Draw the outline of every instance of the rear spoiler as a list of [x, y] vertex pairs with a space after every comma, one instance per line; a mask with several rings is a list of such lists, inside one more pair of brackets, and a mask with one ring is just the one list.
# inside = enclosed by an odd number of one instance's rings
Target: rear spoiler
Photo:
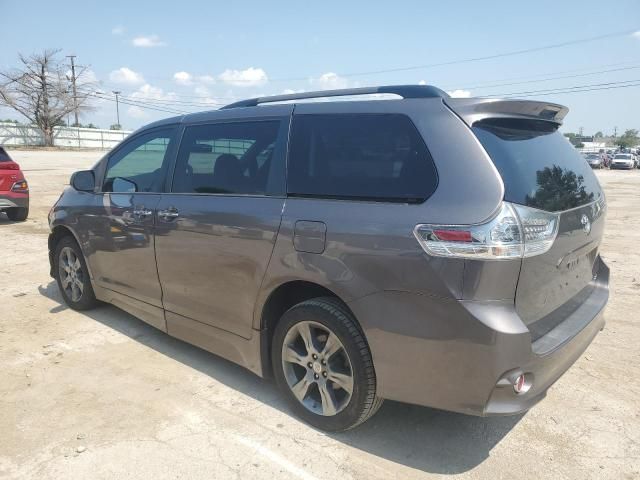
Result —
[[567, 107], [557, 104], [545, 102], [522, 100], [483, 99], [475, 98], [443, 98], [444, 103], [455, 113], [459, 116], [470, 126], [479, 121], [491, 118], [515, 118], [531, 120], [541, 120], [550, 122], [560, 126], [569, 109]]

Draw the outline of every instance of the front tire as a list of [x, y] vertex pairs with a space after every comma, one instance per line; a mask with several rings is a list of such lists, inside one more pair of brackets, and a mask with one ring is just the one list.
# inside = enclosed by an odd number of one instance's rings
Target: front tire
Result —
[[13, 207], [6, 210], [7, 217], [12, 221], [24, 221], [28, 218], [29, 208], [27, 207]]
[[297, 304], [285, 313], [275, 329], [272, 346], [272, 364], [276, 381], [294, 412], [313, 427], [328, 431], [343, 431], [356, 427], [373, 416], [384, 401], [376, 395], [376, 377], [370, 350], [356, 321], [344, 304], [332, 297], [321, 297]]
[[54, 254], [54, 272], [57, 283], [65, 303], [71, 308], [78, 311], [87, 310], [95, 307], [98, 303], [93, 290], [87, 266], [83, 255], [76, 241], [71, 236], [65, 236], [57, 243]]

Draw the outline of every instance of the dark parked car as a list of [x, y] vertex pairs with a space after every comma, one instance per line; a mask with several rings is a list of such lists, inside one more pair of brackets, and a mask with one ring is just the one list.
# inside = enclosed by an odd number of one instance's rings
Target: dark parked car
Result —
[[23, 221], [27, 219], [29, 211], [29, 189], [28, 184], [20, 167], [9, 155], [4, 148], [0, 146], [0, 212], [4, 211], [9, 219], [13, 221]]
[[[605, 198], [591, 168], [557, 130], [568, 110], [557, 104], [518, 100], [454, 99], [434, 86], [400, 86], [318, 92], [251, 99], [215, 111], [165, 119], [138, 130], [102, 159], [92, 170], [77, 172], [50, 213], [50, 268], [69, 307], [79, 310], [92, 308], [98, 300], [115, 304], [165, 332], [236, 362], [260, 376], [273, 376], [294, 411], [311, 424], [326, 430], [345, 430], [366, 421], [386, 398], [476, 415], [514, 414], [528, 409], [544, 397], [549, 387], [573, 364], [604, 325], [602, 311], [608, 299], [608, 270], [598, 254], [604, 226]], [[401, 99], [303, 103], [307, 98], [386, 93]]]

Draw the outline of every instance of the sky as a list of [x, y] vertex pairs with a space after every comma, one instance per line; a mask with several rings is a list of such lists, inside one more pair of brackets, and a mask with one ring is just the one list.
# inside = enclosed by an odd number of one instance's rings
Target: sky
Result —
[[[3, 21], [0, 30], [0, 72], [18, 66], [18, 53], [29, 54], [48, 48], [61, 48], [60, 58], [74, 53], [77, 64], [85, 67], [86, 91], [99, 92], [93, 99], [94, 110], [83, 115], [79, 121], [106, 128], [117, 121], [113, 90], [121, 91], [120, 122], [125, 129], [133, 129], [157, 119], [183, 112], [209, 110], [240, 99], [269, 94], [360, 86], [427, 83], [459, 96], [501, 96], [505, 94], [563, 104], [571, 109], [562, 130], [612, 133], [640, 127], [640, 0], [580, 1], [457, 1], [439, 2], [398, 0], [377, 5], [373, 2], [326, 0], [322, 2], [278, 1], [111, 1], [103, 2], [68, 0], [56, 6], [52, 2], [0, 0]], [[553, 90], [584, 85], [607, 89], [567, 93]], [[464, 60], [533, 49], [526, 53], [472, 61]], [[0, 118], [22, 119], [17, 113], [0, 107]], [[570, 42], [610, 34], [607, 38], [577, 43]], [[536, 48], [565, 43], [569, 45], [540, 50]]]

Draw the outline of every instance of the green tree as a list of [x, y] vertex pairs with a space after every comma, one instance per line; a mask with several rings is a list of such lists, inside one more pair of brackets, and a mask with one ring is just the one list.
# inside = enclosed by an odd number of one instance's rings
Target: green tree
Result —
[[564, 134], [565, 138], [566, 136], [572, 144], [573, 145], [578, 148], [582, 148], [584, 146], [583, 145], [578, 138], [578, 135], [575, 133], [569, 132]]
[[537, 208], [549, 211], [557, 211], [582, 205], [592, 200], [594, 195], [593, 193], [587, 193], [584, 183], [584, 177], [569, 170], [565, 170], [555, 164], [553, 167], [546, 167], [542, 170], [537, 171], [537, 180], [538, 188], [533, 196], [527, 195], [525, 201], [527, 205]]
[[640, 139], [638, 136], [638, 129], [630, 129], [625, 131], [625, 133], [616, 139], [616, 144], [621, 147], [626, 148], [634, 147], [640, 143]]
[[122, 126], [121, 125], [116, 123], [117, 124], [113, 124], [108, 128], [111, 130], [122, 130]]
[[602, 131], [599, 131], [595, 133], [594, 137], [596, 138], [600, 138], [604, 137], [604, 135]]

